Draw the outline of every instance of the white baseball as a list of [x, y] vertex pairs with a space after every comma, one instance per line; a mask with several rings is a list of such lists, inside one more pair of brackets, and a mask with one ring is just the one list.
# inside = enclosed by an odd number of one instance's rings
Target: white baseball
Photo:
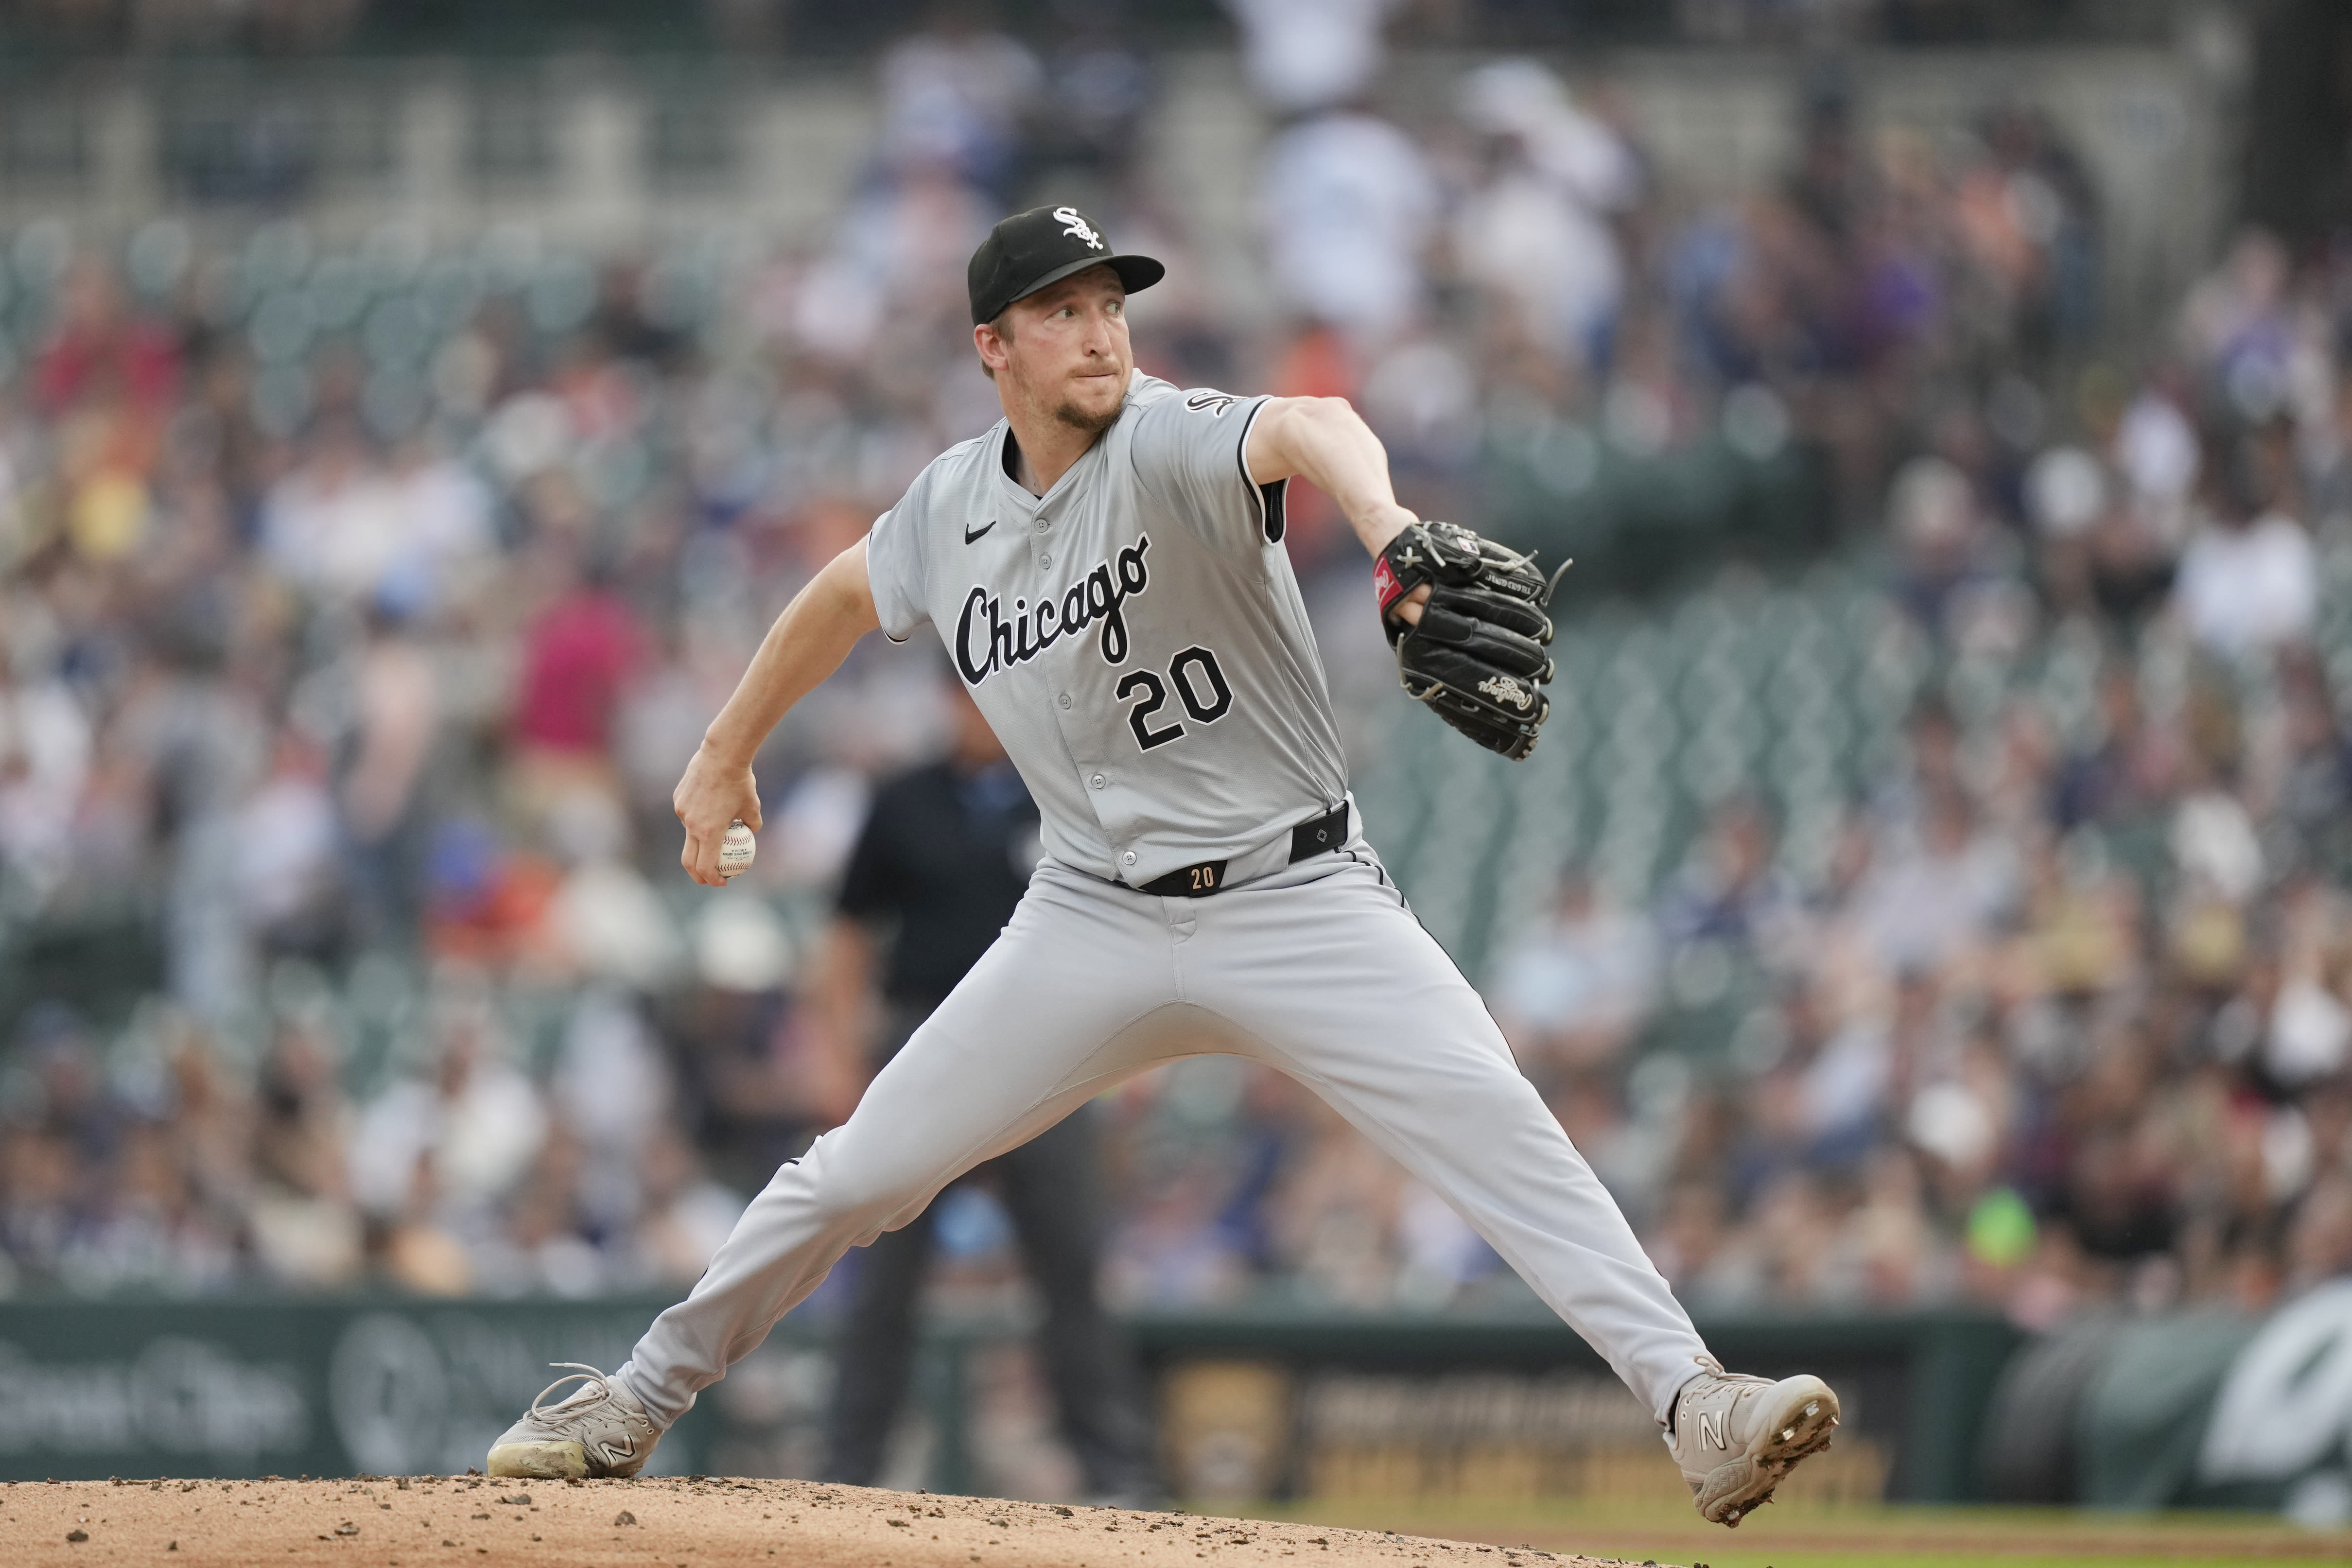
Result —
[[733, 822], [723, 837], [719, 856], [719, 868], [722, 878], [730, 879], [750, 868], [754, 862], [756, 852], [756, 839], [752, 830], [740, 820]]

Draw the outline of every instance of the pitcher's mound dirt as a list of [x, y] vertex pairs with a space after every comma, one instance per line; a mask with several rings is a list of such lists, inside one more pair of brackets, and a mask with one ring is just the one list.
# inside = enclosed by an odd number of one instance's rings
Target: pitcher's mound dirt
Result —
[[394, 1568], [607, 1564], [635, 1568], [1189, 1568], [1192, 1564], [1249, 1565], [1297, 1559], [1325, 1568], [1454, 1563], [1489, 1568], [1585, 1568], [1601, 1561], [1544, 1552], [1302, 1525], [1106, 1508], [1077, 1508], [904, 1493], [795, 1481], [671, 1479], [517, 1485], [468, 1477], [338, 1480], [25, 1482], [0, 1485], [0, 1563], [21, 1566], [138, 1563], [176, 1568], [383, 1564]]

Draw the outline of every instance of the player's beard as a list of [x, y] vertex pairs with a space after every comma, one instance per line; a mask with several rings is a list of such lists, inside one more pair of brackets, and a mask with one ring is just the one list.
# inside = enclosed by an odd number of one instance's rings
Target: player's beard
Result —
[[1065, 401], [1055, 408], [1054, 416], [1059, 423], [1092, 437], [1098, 437], [1116, 424], [1123, 412], [1126, 400], [1122, 397], [1099, 413], [1089, 412], [1072, 401]]

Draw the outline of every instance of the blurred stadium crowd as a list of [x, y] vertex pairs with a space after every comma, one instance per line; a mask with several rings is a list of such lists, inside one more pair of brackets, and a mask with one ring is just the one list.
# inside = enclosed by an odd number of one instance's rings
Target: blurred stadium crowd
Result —
[[[878, 60], [879, 141], [829, 237], [782, 249], [711, 237], [592, 260], [511, 226], [436, 241], [392, 224], [346, 247], [280, 221], [217, 245], [160, 220], [105, 251], [38, 223], [8, 237], [0, 298], [0, 987], [15, 1024], [0, 1091], [0, 1287], [205, 1290], [238, 1284], [574, 1293], [691, 1281], [750, 1191], [822, 1128], [798, 974], [874, 776], [924, 754], [941, 731], [938, 664], [877, 643], [785, 723], [759, 764], [770, 822], [752, 885], [701, 895], [677, 874], [668, 788], [772, 615], [936, 453], [996, 417], [965, 341], [963, 262], [1002, 210], [1066, 191], [1171, 274], [1136, 312], [1141, 363], [1182, 384], [1353, 396], [1390, 443], [1406, 502], [1530, 542], [1611, 463], [1677, 464], [1710, 444], [1805, 475], [1805, 538], [1756, 550], [1727, 503], [1675, 534], [1680, 587], [1726, 559], [1828, 552], [1868, 589], [1831, 630], [1848, 661], [1920, 669], [1892, 744], [1853, 752], [1803, 822], [1737, 775], [1705, 789], [1705, 829], [1637, 864], [1589, 850], [1481, 978], [1524, 1063], [1694, 1306], [1996, 1304], [2038, 1325], [2095, 1302], [2260, 1304], [2352, 1263], [2352, 953], [2342, 590], [2352, 570], [2352, 270], [2250, 234], [2128, 357], [2102, 337], [2098, 192], [2042, 118], [2007, 104], [1954, 142], [1864, 135], [1835, 89], [1805, 95], [1797, 164], [1735, 203], [1694, 211], [1660, 188], [1604, 81], [1575, 89], [1528, 58], [1468, 69], [1444, 111], [1402, 121], [1380, 100], [1382, 6], [1231, 0], [1247, 78], [1278, 124], [1254, 174], [1273, 321], [1234, 316], [1139, 157], [1156, 104], [1150, 63], [1115, 31], [1076, 29], [1054, 53], [959, 25], [909, 37]], [[1112, 1279], [1129, 1304], [1209, 1304], [1265, 1289], [1353, 1308], [1434, 1305], [1516, 1289], [1491, 1251], [1307, 1094], [1233, 1060], [1199, 1059], [1126, 1088], [1106, 1104], [1121, 1201]], [[1438, 739], [1389, 689], [1357, 556], [1328, 511], [1299, 506], [1291, 534], [1364, 776]], [[1012, 1278], [1002, 1215], [960, 1191], [941, 1228], [954, 1282], [988, 1289]], [[1729, 971], [1754, 983], [1705, 1039], [1668, 1026], [1678, 1003]], [[2076, 701], [1979, 679], [1987, 666], [2074, 669]], [[1612, 624], [1692, 626], [1654, 595]], [[1811, 744], [1811, 708], [1763, 720]]]

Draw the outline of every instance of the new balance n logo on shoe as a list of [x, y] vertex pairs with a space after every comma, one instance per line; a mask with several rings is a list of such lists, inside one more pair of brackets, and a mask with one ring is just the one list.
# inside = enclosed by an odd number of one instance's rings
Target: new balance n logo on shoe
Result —
[[599, 1444], [600, 1455], [604, 1463], [611, 1466], [635, 1457], [634, 1440], [625, 1436], [616, 1442], [609, 1439]]
[[1726, 1437], [1726, 1420], [1727, 1412], [1700, 1413], [1699, 1426], [1702, 1442], [1720, 1449], [1728, 1448]]

